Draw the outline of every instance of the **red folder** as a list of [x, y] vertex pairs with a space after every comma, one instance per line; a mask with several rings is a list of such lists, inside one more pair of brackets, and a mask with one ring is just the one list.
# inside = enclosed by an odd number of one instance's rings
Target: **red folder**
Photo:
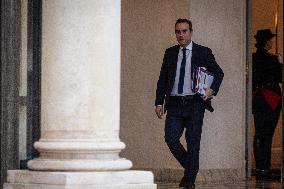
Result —
[[267, 89], [262, 88], [258, 90], [260, 90], [260, 92], [265, 99], [266, 101], [273, 111], [275, 110], [279, 102], [280, 102], [281, 96], [272, 91]]

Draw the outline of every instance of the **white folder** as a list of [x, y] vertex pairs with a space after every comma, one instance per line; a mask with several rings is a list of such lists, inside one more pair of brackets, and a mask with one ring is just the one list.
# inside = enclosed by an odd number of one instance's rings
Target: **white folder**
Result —
[[205, 93], [205, 89], [207, 88], [210, 88], [212, 83], [214, 79], [213, 73], [212, 75], [211, 73], [207, 71], [205, 67], [198, 67], [198, 69], [196, 73], [196, 82], [197, 80], [196, 85], [195, 92], [201, 95], [202, 97]]

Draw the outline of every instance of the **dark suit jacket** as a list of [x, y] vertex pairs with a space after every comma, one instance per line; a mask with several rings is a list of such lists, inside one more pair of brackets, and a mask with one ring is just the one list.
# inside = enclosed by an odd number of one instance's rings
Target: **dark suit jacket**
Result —
[[[282, 83], [282, 65], [278, 60], [277, 56], [275, 55], [270, 54], [266, 49], [262, 48], [258, 48], [256, 52], [253, 54], [252, 79], [253, 94], [252, 107], [252, 112], [254, 113], [259, 112], [257, 111], [264, 112], [263, 107], [267, 107], [267, 105], [271, 103], [265, 98], [259, 89], [267, 89], [281, 96], [281, 89], [278, 83]], [[277, 106], [280, 106], [281, 102], [281, 98], [278, 102]], [[281, 110], [277, 107], [274, 111], [275, 112], [279, 111]], [[269, 98], [274, 101], [273, 95]], [[269, 111], [268, 109], [265, 111]], [[267, 115], [262, 115], [265, 116]]]
[[267, 50], [263, 48], [259, 48], [253, 55], [252, 82], [253, 90], [255, 90], [258, 88], [264, 88], [269, 89], [280, 95], [281, 95], [281, 90], [279, 84], [280, 83], [282, 83], [282, 65], [278, 60], [277, 56], [275, 55], [270, 54]]
[[[157, 85], [155, 105], [163, 105], [165, 101], [165, 111], [166, 111], [169, 98], [171, 92], [174, 84], [176, 73], [178, 54], [180, 46], [177, 45], [166, 49], [164, 56], [162, 65], [159, 78]], [[214, 95], [217, 95], [220, 86], [223, 78], [224, 74], [222, 70], [216, 62], [214, 56], [209, 48], [193, 43], [192, 51], [191, 66], [191, 77], [194, 84], [193, 84], [192, 88], [194, 89], [196, 84], [195, 73], [198, 67], [206, 67], [208, 71], [214, 75], [214, 80], [210, 88], [215, 91]], [[210, 101], [208, 101], [207, 104], [208, 107], [211, 106]]]

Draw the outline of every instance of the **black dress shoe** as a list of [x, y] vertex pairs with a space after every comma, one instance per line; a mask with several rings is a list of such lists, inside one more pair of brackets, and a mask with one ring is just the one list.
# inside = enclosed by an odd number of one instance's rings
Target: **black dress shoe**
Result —
[[265, 180], [281, 180], [281, 176], [280, 174], [276, 174], [272, 172], [270, 172], [272, 171], [267, 169], [265, 170], [256, 170], [256, 180], [260, 180], [258, 181]]
[[183, 176], [179, 184], [180, 189], [181, 188], [185, 186], [185, 182], [186, 180], [185, 176]]
[[183, 189], [195, 189], [195, 184], [190, 184], [192, 185], [184, 186]]

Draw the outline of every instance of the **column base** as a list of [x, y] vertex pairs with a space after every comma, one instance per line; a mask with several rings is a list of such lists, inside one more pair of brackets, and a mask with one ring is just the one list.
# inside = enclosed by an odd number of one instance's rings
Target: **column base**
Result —
[[28, 163], [28, 167], [30, 170], [39, 171], [70, 171], [68, 172], [75, 171], [85, 172], [92, 171], [119, 171], [128, 170], [132, 167], [132, 163], [131, 161], [124, 158], [113, 159], [107, 160], [102, 159], [98, 160], [94, 159], [92, 160], [88, 159], [84, 160], [84, 159], [77, 160], [71, 159], [73, 160], [60, 159], [62, 160], [53, 159], [35, 158], [37, 159], [30, 160]]
[[155, 189], [158, 187], [154, 183], [154, 178], [152, 172], [146, 171], [137, 171], [133, 170], [123, 171], [101, 172], [46, 172], [23, 170], [9, 170], [8, 172], [7, 183], [4, 184], [4, 189]]

